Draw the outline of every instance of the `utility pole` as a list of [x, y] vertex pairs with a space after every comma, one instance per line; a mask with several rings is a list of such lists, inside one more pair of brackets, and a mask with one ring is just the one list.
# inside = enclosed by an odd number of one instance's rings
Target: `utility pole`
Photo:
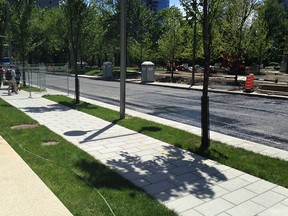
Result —
[[209, 107], [208, 86], [209, 77], [210, 61], [210, 45], [209, 30], [209, 26], [208, 5], [208, 0], [204, 0], [203, 9], [204, 15], [203, 32], [203, 36], [204, 58], [205, 66], [204, 75], [203, 90], [203, 94], [201, 98], [201, 119], [202, 137], [200, 149], [201, 153], [202, 152], [208, 149], [210, 144], [209, 129]]
[[195, 66], [196, 50], [196, 36], [197, 30], [196, 32], [197, 23], [196, 10], [197, 4], [196, 0], [194, 0], [193, 5], [193, 10], [194, 14], [193, 19], [194, 17], [194, 22], [193, 39], [193, 49], [192, 70], [192, 79], [191, 86], [195, 85]]
[[6, 0], [6, 6], [7, 22], [7, 27], [8, 43], [8, 56], [10, 64], [11, 64], [12, 56], [12, 52], [11, 37], [11, 27], [10, 22], [11, 24], [10, 17], [10, 7], [9, 2], [10, 1]]
[[126, 11], [127, 5], [127, 1], [125, 0], [121, 0], [120, 3], [120, 17], [121, 21], [120, 28], [121, 26], [120, 35], [120, 119], [125, 119], [125, 114], [126, 86], [126, 66], [127, 62], [126, 58], [127, 52], [127, 35], [126, 31], [127, 15], [126, 16], [127, 9]]

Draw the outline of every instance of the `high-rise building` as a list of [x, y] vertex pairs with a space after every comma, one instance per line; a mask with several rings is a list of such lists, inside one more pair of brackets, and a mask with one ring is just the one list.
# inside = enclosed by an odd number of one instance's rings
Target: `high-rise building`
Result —
[[49, 9], [54, 8], [58, 8], [59, 6], [59, 0], [36, 0], [36, 5], [42, 8], [47, 8]]
[[288, 11], [288, 0], [279, 0], [279, 3], [282, 3], [284, 6], [287, 13]]
[[148, 6], [150, 6], [152, 10], [155, 10], [153, 11], [157, 12], [165, 8], [168, 8], [169, 6], [169, 1], [171, 0], [146, 0], [147, 7]]

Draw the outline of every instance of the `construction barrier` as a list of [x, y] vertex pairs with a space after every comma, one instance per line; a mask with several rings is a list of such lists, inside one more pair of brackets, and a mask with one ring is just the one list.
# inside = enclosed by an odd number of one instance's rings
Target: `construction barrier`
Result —
[[245, 86], [244, 91], [247, 92], [253, 92], [254, 90], [254, 74], [249, 74], [251, 75], [247, 75], [246, 78]]

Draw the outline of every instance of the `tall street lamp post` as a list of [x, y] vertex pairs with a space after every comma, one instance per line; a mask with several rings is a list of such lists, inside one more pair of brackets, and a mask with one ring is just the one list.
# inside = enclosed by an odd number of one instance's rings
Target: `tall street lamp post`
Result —
[[127, 1], [125, 0], [121, 0], [120, 5], [121, 9], [120, 14], [121, 23], [120, 38], [120, 119], [124, 119], [125, 117], [125, 109], [126, 91], [126, 65], [127, 45], [127, 35], [126, 31], [127, 15], [126, 16]]
[[208, 5], [208, 0], [204, 0], [203, 9], [204, 14], [203, 33], [203, 40], [205, 68], [204, 75], [203, 89], [203, 93], [201, 99], [201, 119], [202, 137], [200, 151], [204, 151], [208, 149], [210, 144], [209, 131], [209, 107], [208, 86], [209, 77], [210, 59], [210, 51], [209, 30], [209, 26]]

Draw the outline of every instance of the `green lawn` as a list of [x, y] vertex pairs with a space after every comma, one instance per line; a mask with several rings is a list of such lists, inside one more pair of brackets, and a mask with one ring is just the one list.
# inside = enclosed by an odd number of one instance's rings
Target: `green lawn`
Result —
[[288, 188], [288, 180], [287, 182], [288, 174], [288, 162], [283, 160], [278, 159], [251, 152], [240, 148], [236, 148], [216, 141], [212, 141], [209, 150], [203, 153], [198, 152], [201, 141], [200, 137], [182, 130], [177, 129], [142, 119], [135, 117], [127, 116], [127, 118], [123, 120], [119, 120], [119, 114], [118, 112], [94, 105], [88, 103], [82, 102], [78, 105], [76, 105], [74, 100], [65, 96], [56, 95], [44, 97], [64, 105], [81, 111], [103, 119], [109, 121], [146, 135], [171, 144], [178, 147], [191, 151], [226, 165], [248, 173], [274, 183]]
[[[39, 125], [32, 119], [22, 112], [0, 99], [0, 134], [16, 151], [55, 194], [71, 212], [73, 215], [98, 216], [114, 215], [110, 212], [109, 208], [100, 195], [104, 196], [114, 212], [116, 216], [138, 215], [142, 216], [153, 215], [171, 216], [176, 214], [145, 193], [144, 191], [134, 186], [128, 181], [96, 160], [92, 157], [50, 130], [44, 126]], [[18, 129], [12, 129], [11, 126], [24, 125], [38, 125], [34, 128]], [[42, 144], [49, 141], [59, 142], [55, 145], [44, 145]]]
[[[78, 74], [82, 75], [99, 76], [103, 76], [103, 70], [97, 69], [84, 69], [80, 70], [79, 68]], [[128, 77], [131, 76], [135, 76], [139, 75], [139, 70], [138, 72], [137, 68], [127, 68], [126, 76]], [[114, 67], [113, 70], [113, 76], [118, 77], [120, 76], [120, 68], [118, 67]], [[74, 70], [72, 68], [71, 73], [74, 74]]]

